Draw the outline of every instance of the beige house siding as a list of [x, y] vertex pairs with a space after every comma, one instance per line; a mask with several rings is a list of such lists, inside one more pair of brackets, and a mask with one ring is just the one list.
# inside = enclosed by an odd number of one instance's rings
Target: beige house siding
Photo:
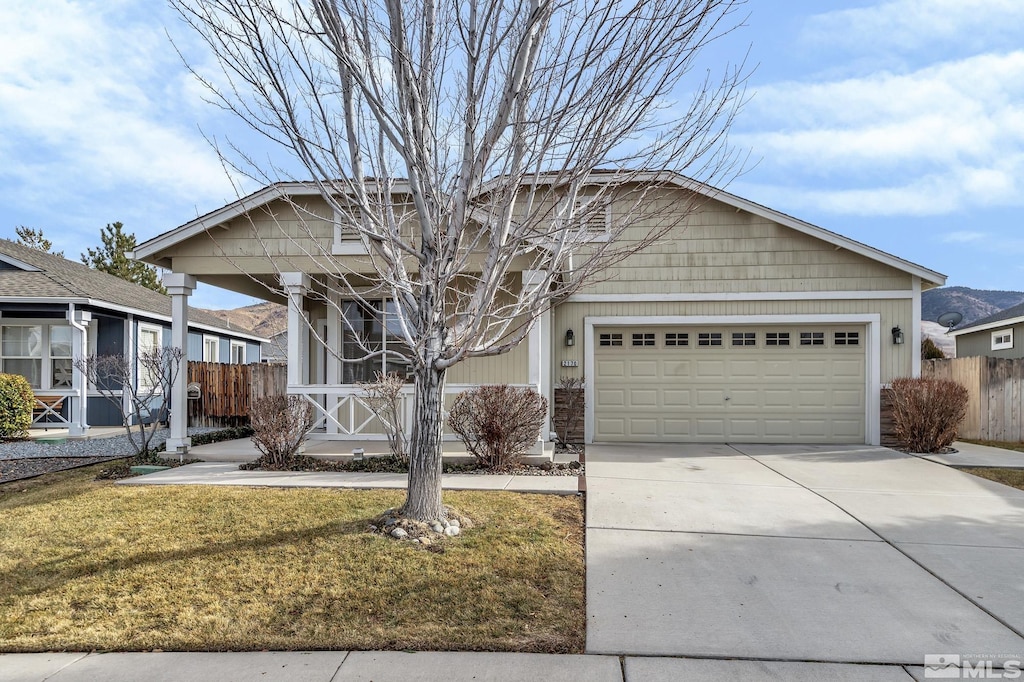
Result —
[[[584, 333], [586, 317], [631, 316], [749, 316], [778, 315], [783, 322], [786, 316], [809, 315], [879, 314], [881, 318], [880, 372], [882, 384], [887, 383], [898, 377], [911, 375], [913, 344], [909, 343], [912, 321], [912, 299], [832, 300], [808, 301], [711, 301], [689, 302], [571, 302], [560, 305], [554, 311], [552, 333], [554, 346], [552, 356], [552, 376], [555, 384], [561, 376], [582, 377], [587, 340]], [[888, 332], [894, 326], [900, 326], [904, 331], [908, 342], [902, 345], [894, 345]], [[566, 347], [563, 342], [566, 330], [572, 328], [577, 341], [573, 347]], [[561, 367], [562, 360], [578, 361], [578, 367]]]
[[[670, 230], [663, 239], [606, 272], [602, 282], [587, 287], [582, 293], [626, 294], [646, 294], [679, 292], [701, 293], [910, 290], [912, 282], [909, 274], [766, 219], [709, 199], [699, 207], [698, 211]], [[627, 232], [626, 238], [638, 239], [650, 229], [652, 223], [643, 223]], [[683, 190], [674, 190], [682, 203]]]
[[[1013, 325], [1007, 325], [963, 334], [956, 337], [956, 357], [962, 357], [983, 356], [1013, 359], [1024, 358], [1024, 322]], [[1013, 347], [1008, 349], [992, 350], [992, 334], [997, 331], [1001, 332], [1012, 328], [1013, 334]]]

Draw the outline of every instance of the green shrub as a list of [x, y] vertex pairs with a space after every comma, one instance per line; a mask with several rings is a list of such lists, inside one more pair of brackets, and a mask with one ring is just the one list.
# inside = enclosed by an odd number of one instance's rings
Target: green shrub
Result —
[[536, 443], [542, 427], [547, 417], [547, 400], [530, 387], [514, 387], [506, 385], [485, 385], [464, 392], [458, 395], [449, 413], [448, 424], [465, 444], [468, 450], [477, 460], [481, 467], [493, 470], [509, 469], [519, 464], [523, 454]]
[[8, 374], [0, 374], [0, 439], [5, 440], [24, 438], [27, 434], [27, 430], [31, 425], [35, 400], [33, 392], [27, 380], [22, 375]]
[[958, 427], [965, 417], [969, 398], [967, 389], [954, 381], [918, 378], [900, 378], [893, 381], [891, 394], [895, 435], [903, 446], [913, 452], [929, 453], [936, 452], [949, 445], [956, 439]]
[[929, 337], [925, 336], [922, 340], [921, 345], [921, 356], [923, 360], [939, 359], [943, 359], [946, 357], [944, 351], [936, 345], [934, 341]]

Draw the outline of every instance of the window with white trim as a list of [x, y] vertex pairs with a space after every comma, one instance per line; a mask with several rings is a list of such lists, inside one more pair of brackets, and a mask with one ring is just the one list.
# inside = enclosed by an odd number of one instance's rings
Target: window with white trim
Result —
[[765, 337], [765, 345], [771, 347], [786, 347], [790, 346], [790, 332], [766, 332]]
[[722, 346], [722, 333], [713, 333], [709, 332], [707, 333], [698, 333], [698, 346], [705, 347], [718, 346]]
[[731, 336], [731, 346], [756, 346], [756, 332], [733, 332]]
[[71, 389], [73, 381], [72, 328], [66, 324], [4, 324], [0, 333], [0, 364], [3, 372], [24, 376], [33, 389]]
[[623, 342], [622, 333], [601, 333], [599, 336], [599, 345], [604, 347], [617, 346], [622, 346]]
[[150, 354], [157, 350], [161, 347], [162, 327], [140, 324], [138, 328], [138, 354], [139, 358], [137, 371], [138, 375], [138, 384], [140, 388], [153, 388], [159, 384], [158, 378], [155, 374], [154, 367], [146, 368], [143, 364], [141, 359], [144, 354]]
[[859, 346], [859, 332], [834, 332], [834, 346]]
[[655, 333], [632, 333], [632, 346], [637, 347], [651, 347], [655, 346]]
[[219, 339], [217, 336], [203, 335], [202, 340], [202, 362], [215, 363], [219, 362]]
[[825, 345], [825, 339], [824, 332], [800, 332], [800, 346], [821, 346]]
[[231, 364], [246, 364], [246, 346], [245, 342], [231, 340], [230, 345], [230, 360]]
[[665, 347], [679, 347], [688, 346], [688, 333], [668, 332], [665, 335]]
[[991, 350], [1013, 349], [1013, 328], [992, 332], [991, 337]]

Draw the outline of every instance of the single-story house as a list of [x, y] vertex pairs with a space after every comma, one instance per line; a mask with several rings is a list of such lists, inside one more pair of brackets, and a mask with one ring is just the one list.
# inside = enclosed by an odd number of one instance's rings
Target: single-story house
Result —
[[1024, 303], [1022, 303], [974, 322], [952, 332], [956, 343], [956, 357], [987, 356], [1005, 358], [1024, 358]]
[[[666, 185], [662, 176], [651, 201], [687, 207], [696, 199], [700, 207], [658, 242], [615, 265], [602, 278], [544, 312], [524, 343], [504, 355], [466, 360], [447, 371], [449, 394], [477, 385], [499, 383], [535, 386], [552, 404], [559, 377], [585, 376], [585, 441], [880, 443], [880, 394], [893, 378], [919, 375], [921, 292], [946, 282], [942, 274], [713, 187], [675, 175]], [[362, 363], [341, 362], [321, 344], [348, 354], [352, 329], [366, 329], [380, 348], [392, 342], [388, 320], [371, 325], [357, 306], [328, 305], [316, 282], [341, 271], [347, 277], [374, 276], [361, 242], [353, 240], [311, 183], [276, 183], [139, 245], [134, 257], [169, 270], [185, 284], [201, 281], [242, 293], [288, 304], [289, 393], [306, 395], [320, 412], [315, 438], [382, 439], [380, 426], [366, 411], [356, 382], [372, 379], [374, 370], [403, 370], [380, 356]], [[326, 251], [342, 263], [329, 269], [314, 254]], [[615, 221], [616, 203], [608, 203], [606, 221]], [[615, 182], [613, 174], [597, 175], [592, 182]], [[531, 272], [522, 272], [520, 286], [530, 286]], [[374, 306], [388, 316], [387, 300]]]
[[[68, 427], [72, 435], [84, 435], [90, 426], [122, 425], [122, 417], [116, 407], [86, 382], [73, 362], [78, 356], [123, 354], [133, 358], [138, 350], [171, 344], [172, 301], [171, 297], [70, 260], [0, 238], [0, 364], [3, 372], [24, 375], [35, 393], [38, 405], [35, 425]], [[238, 363], [259, 362], [262, 339], [203, 310], [190, 309], [187, 342], [189, 358], [211, 362]]]

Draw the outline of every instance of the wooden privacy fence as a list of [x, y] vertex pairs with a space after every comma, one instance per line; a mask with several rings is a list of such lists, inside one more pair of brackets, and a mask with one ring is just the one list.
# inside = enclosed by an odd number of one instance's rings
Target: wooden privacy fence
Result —
[[922, 363], [922, 377], [951, 380], [963, 385], [968, 391], [969, 397], [967, 415], [959, 430], [960, 438], [1017, 442], [1024, 441], [1024, 359], [1010, 359], [986, 357], [968, 357], [951, 359], [927, 360]]
[[271, 395], [282, 395], [286, 393], [287, 379], [287, 369], [285, 365], [256, 364], [246, 365], [197, 362], [189, 361], [188, 366], [188, 384], [198, 384], [198, 397], [188, 399], [189, 424], [195, 426], [236, 426], [248, 422], [252, 402], [255, 398]]

